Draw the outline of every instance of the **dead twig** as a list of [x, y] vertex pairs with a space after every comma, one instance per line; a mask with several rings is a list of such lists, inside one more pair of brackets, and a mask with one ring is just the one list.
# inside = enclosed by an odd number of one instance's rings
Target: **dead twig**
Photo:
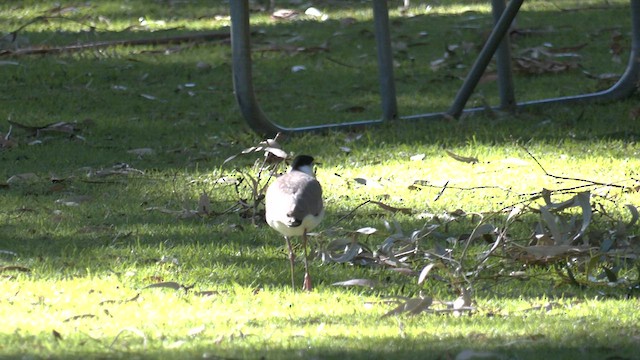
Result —
[[14, 42], [17, 38], [19, 32], [31, 25], [43, 21], [45, 22], [50, 20], [59, 19], [78, 23], [92, 29], [96, 28], [83, 22], [63, 16], [58, 15], [52, 16], [42, 16], [38, 16], [30, 20], [13, 31], [7, 35], [11, 37], [11, 41]]
[[118, 46], [161, 45], [184, 43], [188, 42], [209, 41], [224, 41], [230, 38], [229, 32], [208, 32], [204, 33], [200, 33], [157, 38], [126, 39], [120, 40], [103, 41], [55, 47], [41, 46], [34, 46], [15, 50], [5, 49], [0, 50], [0, 56], [18, 56], [44, 54], [56, 54], [66, 52], [76, 52], [91, 49], [95, 49]]
[[371, 200], [366, 200], [366, 201], [360, 204], [354, 208], [348, 213], [339, 218], [336, 222], [332, 224], [329, 228], [333, 228], [337, 226], [339, 223], [347, 218], [348, 218], [358, 210], [358, 209], [371, 202]]
[[341, 61], [328, 56], [326, 56], [325, 59], [331, 62], [344, 67], [356, 69], [361, 67], [357, 66], [351, 65]]
[[444, 184], [442, 188], [434, 199], [433, 202], [439, 201], [438, 200], [443, 194], [447, 188], [448, 184], [449, 184], [449, 180], [447, 180], [445, 184]]
[[472, 191], [490, 189], [495, 189], [520, 196], [533, 196], [538, 193], [518, 193], [509, 188], [504, 187], [496, 185], [483, 185], [479, 186], [465, 187], [449, 185], [450, 180], [446, 181], [445, 185], [439, 185], [431, 184], [426, 180], [415, 180], [413, 184], [411, 185], [412, 189], [419, 189], [420, 187], [435, 188], [441, 189], [441, 193], [437, 195], [433, 202], [437, 201], [441, 197], [443, 192], [449, 189], [465, 191]]
[[545, 175], [558, 180], [576, 181], [588, 183], [589, 184], [585, 186], [602, 186], [619, 188], [627, 190], [629, 186], [622, 185], [618, 185], [614, 183], [608, 182], [610, 183], [605, 183], [587, 179], [573, 177], [569, 177], [552, 174], [547, 171], [533, 154], [524, 146], [520, 145], [520, 146], [535, 162]]

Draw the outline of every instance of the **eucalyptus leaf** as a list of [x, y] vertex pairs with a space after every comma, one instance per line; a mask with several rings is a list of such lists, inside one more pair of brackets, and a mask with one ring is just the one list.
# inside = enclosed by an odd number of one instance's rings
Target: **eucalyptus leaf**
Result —
[[394, 315], [399, 315], [405, 313], [413, 314], [414, 315], [426, 310], [430, 307], [433, 302], [431, 297], [420, 297], [416, 298], [411, 298], [400, 304], [395, 308], [384, 314], [382, 317], [388, 317]]
[[353, 240], [345, 238], [339, 238], [328, 243], [326, 247], [328, 251], [329, 250], [332, 251], [341, 250], [353, 242]]
[[551, 214], [547, 207], [543, 206], [544, 207], [540, 207], [540, 211], [542, 218], [552, 235], [553, 239], [556, 244], [563, 244], [563, 238], [562, 233], [558, 225], [558, 219], [556, 215]]
[[506, 220], [507, 223], [510, 223], [515, 220], [515, 218], [523, 212], [523, 208], [519, 206], [513, 206]]
[[629, 227], [635, 225], [638, 220], [640, 215], [639, 214], [638, 210], [634, 205], [628, 204], [624, 206], [631, 212], [632, 217], [631, 221], [626, 225]]
[[147, 286], [142, 289], [155, 288], [167, 288], [175, 290], [178, 290], [184, 286], [176, 282], [161, 282], [159, 283], [155, 283]]
[[578, 233], [573, 236], [572, 242], [583, 236], [586, 230], [590, 224], [592, 217], [592, 210], [590, 200], [590, 192], [586, 191], [587, 192], [582, 192], [576, 195], [574, 198], [576, 205], [580, 206], [582, 210], [582, 225]]
[[418, 278], [418, 285], [422, 284], [426, 279], [431, 270], [433, 269], [436, 264], [434, 263], [429, 263], [431, 264], [426, 265], [421, 271]]
[[344, 281], [338, 282], [331, 284], [334, 286], [343, 286], [348, 287], [353, 286], [357, 286], [373, 288], [377, 285], [377, 281], [369, 279], [352, 279]]
[[342, 263], [351, 261], [357, 256], [361, 249], [361, 245], [356, 242], [352, 242], [351, 244], [347, 246], [345, 250], [342, 254], [338, 256], [334, 256], [333, 254], [329, 254], [331, 260], [338, 263]]
[[357, 230], [355, 231], [358, 233], [360, 233], [366, 235], [370, 235], [375, 233], [376, 231], [377, 233], [377, 229], [372, 227], [364, 227]]
[[454, 159], [461, 162], [474, 164], [479, 163], [479, 162], [478, 158], [474, 157], [468, 157], [459, 155], [452, 152], [448, 150], [445, 150], [446, 154], [453, 158]]

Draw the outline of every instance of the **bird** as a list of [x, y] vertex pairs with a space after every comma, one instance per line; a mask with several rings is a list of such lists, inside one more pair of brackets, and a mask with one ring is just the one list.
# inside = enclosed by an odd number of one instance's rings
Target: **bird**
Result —
[[294, 265], [295, 255], [291, 244], [290, 237], [297, 236], [302, 236], [305, 272], [303, 286], [303, 290], [312, 291], [312, 284], [308, 269], [307, 254], [307, 233], [319, 225], [323, 218], [325, 213], [322, 194], [322, 187], [316, 178], [313, 170], [314, 158], [308, 155], [299, 155], [294, 158], [289, 172], [277, 178], [267, 189], [265, 197], [265, 218], [268, 225], [284, 236], [289, 252], [292, 288], [295, 288]]

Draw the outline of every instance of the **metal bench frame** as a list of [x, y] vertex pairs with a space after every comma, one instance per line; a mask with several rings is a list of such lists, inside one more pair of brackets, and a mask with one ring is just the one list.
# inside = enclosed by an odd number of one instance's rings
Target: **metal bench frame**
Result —
[[492, 9], [494, 20], [494, 27], [454, 99], [449, 109], [443, 112], [398, 116], [388, 13], [387, 0], [373, 0], [374, 23], [378, 62], [382, 115], [381, 119], [298, 127], [284, 127], [269, 120], [260, 107], [256, 99], [253, 85], [248, 0], [230, 0], [231, 18], [232, 65], [234, 90], [242, 115], [253, 130], [262, 135], [273, 135], [279, 132], [286, 133], [324, 130], [372, 125], [395, 119], [424, 119], [448, 117], [457, 118], [464, 113], [484, 111], [484, 108], [464, 108], [486, 68], [495, 54], [497, 63], [500, 104], [496, 109], [511, 110], [537, 105], [591, 101], [609, 101], [627, 98], [637, 89], [640, 79], [640, 0], [630, 0], [632, 43], [627, 68], [617, 83], [607, 90], [591, 93], [523, 102], [517, 102], [515, 98], [509, 46], [507, 33], [524, 0], [511, 0], [505, 5], [505, 0], [492, 0]]

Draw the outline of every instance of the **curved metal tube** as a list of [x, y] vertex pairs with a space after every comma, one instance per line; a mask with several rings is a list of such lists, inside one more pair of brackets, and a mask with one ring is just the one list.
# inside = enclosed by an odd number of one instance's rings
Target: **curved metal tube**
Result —
[[252, 78], [252, 70], [249, 13], [248, 0], [231, 0], [230, 4], [233, 84], [237, 101], [243, 116], [251, 128], [259, 134], [272, 136], [278, 133], [287, 133], [325, 130], [339, 128], [348, 128], [379, 124], [385, 120], [395, 118], [397, 113], [396, 98], [393, 71], [393, 64], [389, 33], [388, 9], [385, 0], [374, 0], [375, 31], [378, 47], [379, 76], [383, 103], [383, 118], [378, 120], [370, 120], [300, 127], [283, 127], [269, 120], [260, 107], [255, 96]]
[[232, 65], [233, 85], [237, 101], [243, 116], [251, 128], [258, 133], [272, 135], [283, 129], [269, 121], [258, 104], [256, 99], [253, 85], [250, 37], [249, 13], [248, 0], [231, 0], [230, 5], [231, 28]]
[[[397, 117], [397, 108], [388, 12], [386, 0], [373, 0], [375, 34], [377, 43], [380, 90], [383, 114], [381, 119], [298, 127], [284, 127], [270, 121], [261, 109], [256, 99], [252, 79], [252, 66], [250, 46], [250, 32], [248, 0], [231, 0], [230, 4], [231, 12], [231, 34], [233, 67], [233, 81], [236, 98], [242, 114], [251, 128], [262, 135], [274, 135], [279, 132], [288, 133], [368, 126], [378, 124]], [[491, 59], [497, 50], [501, 106], [494, 109], [516, 108], [557, 103], [567, 103], [587, 101], [609, 101], [628, 97], [638, 88], [640, 80], [640, 0], [630, 0], [631, 9], [632, 44], [627, 68], [617, 83], [607, 90], [592, 93], [516, 103], [513, 93], [513, 87], [506, 35], [511, 24], [524, 0], [510, 0], [506, 8], [496, 3], [504, 0], [494, 0], [494, 19], [497, 19], [493, 30], [453, 101], [452, 105], [447, 111], [405, 116], [399, 118], [404, 120], [431, 119], [446, 117], [459, 117], [462, 113], [485, 112], [485, 108], [464, 108]]]
[[574, 102], [591, 100], [598, 101], [609, 101], [621, 99], [629, 96], [635, 92], [639, 85], [640, 79], [640, 0], [631, 0], [631, 12], [632, 44], [629, 59], [626, 70], [618, 81], [609, 89], [597, 92], [579, 95], [545, 99], [520, 103], [519, 106], [525, 106], [547, 104], [562, 102]]

